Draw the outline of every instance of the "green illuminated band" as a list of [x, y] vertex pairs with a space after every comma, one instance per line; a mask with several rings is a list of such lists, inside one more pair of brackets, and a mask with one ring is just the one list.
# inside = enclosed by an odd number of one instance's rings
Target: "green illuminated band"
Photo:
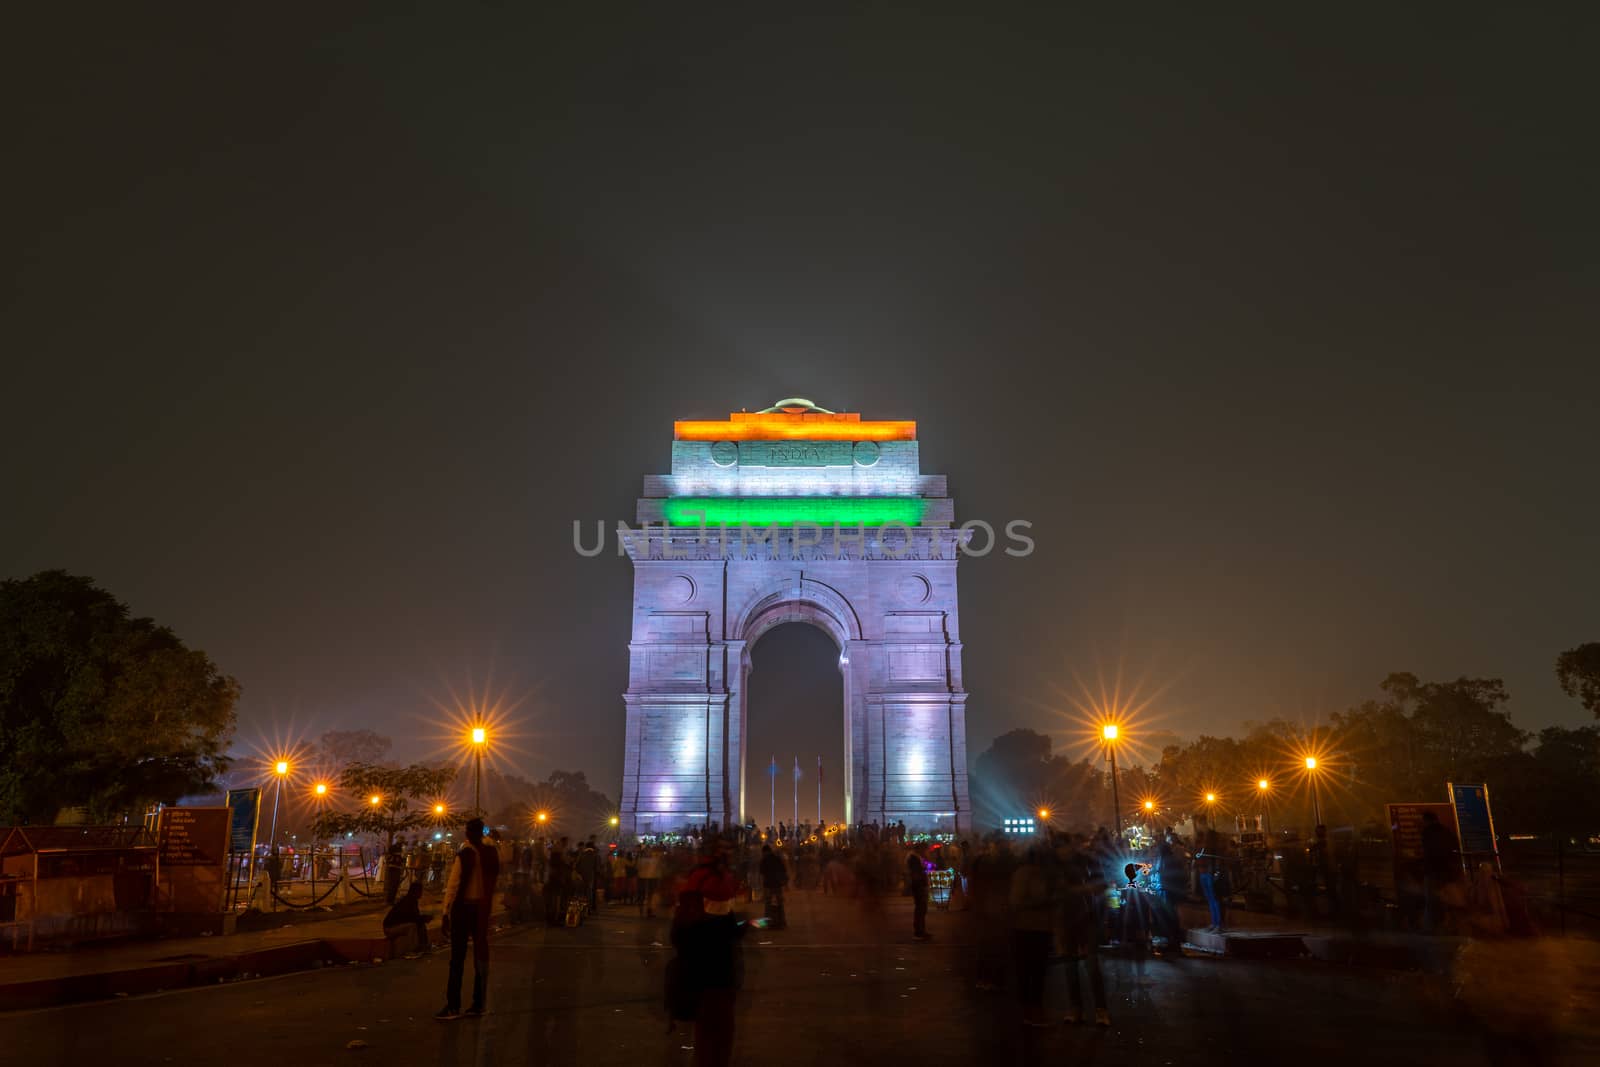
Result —
[[709, 525], [792, 526], [799, 521], [822, 526], [880, 526], [890, 522], [911, 526], [921, 525], [925, 511], [925, 500], [917, 497], [812, 497], [757, 497], [735, 498], [699, 497], [671, 497], [664, 501], [664, 520], [670, 526], [690, 526]]

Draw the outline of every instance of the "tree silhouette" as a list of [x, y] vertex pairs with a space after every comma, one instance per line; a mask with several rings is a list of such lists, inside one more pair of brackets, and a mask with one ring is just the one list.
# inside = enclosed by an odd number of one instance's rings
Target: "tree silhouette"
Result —
[[95, 820], [140, 814], [151, 801], [174, 802], [184, 795], [211, 788], [226, 766], [240, 688], [201, 651], [187, 647], [171, 630], [131, 614], [128, 607], [88, 579], [57, 570], [0, 583], [0, 823], [49, 822], [61, 807], [84, 805]]
[[418, 764], [393, 769], [358, 762], [344, 769], [339, 778], [340, 792], [355, 806], [353, 810], [323, 812], [316, 820], [318, 835], [368, 834], [383, 837], [386, 850], [400, 834], [433, 825], [438, 818], [433, 805], [446, 794], [457, 773], [454, 767], [434, 768]]
[[1556, 670], [1559, 683], [1565, 695], [1578, 699], [1583, 706], [1600, 719], [1600, 642], [1590, 642], [1562, 652], [1557, 659]]

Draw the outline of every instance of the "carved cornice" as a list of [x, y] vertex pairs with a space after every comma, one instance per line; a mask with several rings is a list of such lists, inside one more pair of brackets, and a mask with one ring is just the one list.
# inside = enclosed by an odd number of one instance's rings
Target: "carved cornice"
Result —
[[736, 561], [953, 561], [959, 558], [958, 546], [969, 542], [974, 531], [957, 528], [915, 527], [905, 530], [868, 528], [858, 533], [848, 528], [772, 528], [766, 537], [742, 537], [739, 529], [668, 527], [650, 525], [643, 527], [620, 527], [618, 532], [628, 556], [635, 562]]

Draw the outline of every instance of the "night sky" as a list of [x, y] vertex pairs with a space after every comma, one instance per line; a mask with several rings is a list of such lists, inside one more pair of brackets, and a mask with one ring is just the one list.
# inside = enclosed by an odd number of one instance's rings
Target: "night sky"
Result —
[[[959, 517], [1033, 522], [1037, 553], [961, 564], [971, 754], [1014, 725], [1062, 731], [1080, 684], [1120, 670], [1154, 700], [1145, 721], [1189, 736], [1275, 715], [1307, 720], [1372, 695], [1386, 673], [1504, 676], [1523, 727], [1587, 720], [1552, 678], [1558, 651], [1600, 637], [1595, 83], [1592, 15], [1395, 7], [1230, 17], [1209, 9], [1113, 23], [1101, 13], [916, 15], [878, 4], [853, 17], [675, 4], [630, 17], [439, 8], [433, 18], [287, 9], [30, 13], [8, 33], [1, 575], [58, 567], [90, 576], [211, 655], [242, 682], [241, 742], [364, 724], [395, 735], [399, 756], [430, 755], [438, 703], [474, 688], [520, 700], [520, 737], [503, 758], [530, 773], [583, 768], [615, 799], [620, 771], [631, 571], [626, 559], [575, 557], [571, 521], [631, 519], [642, 475], [668, 470], [672, 423], [804, 395], [831, 409], [918, 420], [924, 471], [948, 474]], [[814, 641], [780, 632], [758, 654], [758, 684], [753, 743], [814, 754], [839, 751], [838, 673]]]

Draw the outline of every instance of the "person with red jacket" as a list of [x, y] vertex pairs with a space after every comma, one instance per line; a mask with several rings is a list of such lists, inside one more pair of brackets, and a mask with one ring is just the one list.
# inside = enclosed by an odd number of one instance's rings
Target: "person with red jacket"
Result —
[[744, 927], [732, 910], [740, 887], [728, 864], [728, 843], [715, 838], [681, 886], [671, 937], [678, 956], [669, 966], [667, 999], [675, 1019], [694, 1019], [696, 1067], [724, 1067], [732, 1061], [736, 995], [742, 972], [739, 943]]

